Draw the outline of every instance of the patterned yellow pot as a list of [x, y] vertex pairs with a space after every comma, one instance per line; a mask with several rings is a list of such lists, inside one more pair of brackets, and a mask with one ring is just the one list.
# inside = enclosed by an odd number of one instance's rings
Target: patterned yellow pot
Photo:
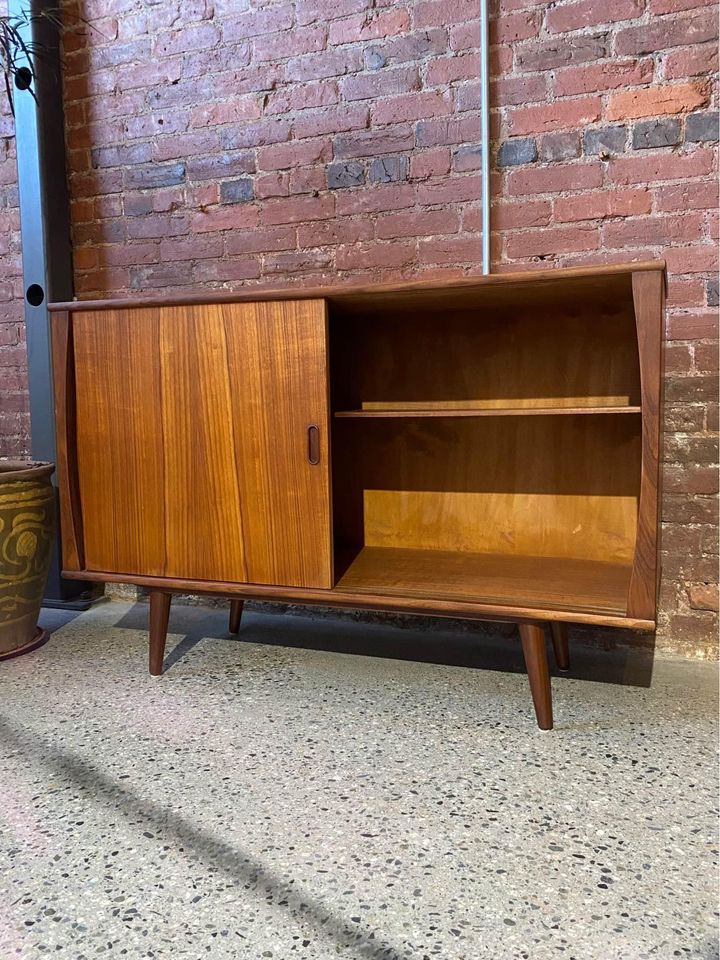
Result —
[[0, 659], [35, 647], [45, 638], [37, 623], [50, 563], [55, 529], [55, 498], [50, 478], [54, 470], [54, 464], [28, 461], [0, 460]]

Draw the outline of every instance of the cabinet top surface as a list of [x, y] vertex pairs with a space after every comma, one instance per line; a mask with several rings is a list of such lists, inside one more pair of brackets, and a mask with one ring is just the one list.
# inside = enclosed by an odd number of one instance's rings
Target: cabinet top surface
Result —
[[613, 284], [628, 284], [633, 273], [644, 271], [665, 271], [665, 260], [655, 260], [613, 265], [516, 271], [443, 280], [421, 280], [389, 284], [342, 285], [319, 287], [300, 287], [293, 285], [281, 288], [248, 285], [232, 290], [194, 290], [171, 296], [144, 294], [134, 297], [49, 303], [49, 311], [71, 311], [252, 302], [280, 300], [323, 299], [335, 304], [360, 304], [366, 300], [402, 298], [406, 295], [414, 297], [433, 296], [489, 294], [491, 290], [499, 297], [525, 287], [530, 294], [541, 289], [554, 289], [567, 295], [584, 290], [592, 290], [599, 279], [606, 293], [612, 293]]

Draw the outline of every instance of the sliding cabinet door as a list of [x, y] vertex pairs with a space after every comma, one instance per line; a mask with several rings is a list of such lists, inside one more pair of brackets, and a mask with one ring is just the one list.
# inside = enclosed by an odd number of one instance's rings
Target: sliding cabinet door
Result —
[[325, 302], [319, 301], [284, 302], [106, 310], [76, 313], [73, 318], [77, 409], [77, 456], [87, 569], [177, 578], [330, 588], [332, 579]]

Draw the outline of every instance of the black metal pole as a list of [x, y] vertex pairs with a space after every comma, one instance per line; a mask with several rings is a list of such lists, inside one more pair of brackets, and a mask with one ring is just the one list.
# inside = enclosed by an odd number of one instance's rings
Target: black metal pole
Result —
[[[28, 22], [22, 29], [24, 41], [42, 53], [34, 56], [32, 65], [19, 63], [16, 71], [14, 88], [16, 144], [21, 235], [31, 428], [31, 454], [35, 460], [55, 461], [55, 440], [52, 379], [50, 356], [48, 301], [69, 301], [73, 296], [73, 275], [64, 129], [60, 44], [58, 27], [42, 13], [58, 6], [45, 0], [8, 0], [8, 13], [11, 18], [25, 18]], [[59, 530], [44, 601], [46, 606], [82, 609], [90, 604], [90, 584], [64, 580], [61, 575]]]

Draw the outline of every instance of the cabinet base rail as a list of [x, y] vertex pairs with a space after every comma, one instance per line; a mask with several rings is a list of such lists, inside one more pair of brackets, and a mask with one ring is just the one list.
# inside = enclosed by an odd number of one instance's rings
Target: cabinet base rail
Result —
[[[553, 726], [552, 696], [544, 624], [539, 622], [518, 622], [522, 648], [538, 727], [543, 730], [551, 730]], [[154, 676], [160, 676], [163, 672], [164, 660], [172, 593], [165, 590], [154, 589], [149, 592], [149, 673]], [[567, 671], [570, 665], [567, 624], [559, 621], [550, 621], [551, 635], [556, 663], [559, 670]], [[235, 634], [239, 633], [244, 603], [244, 599], [230, 598], [229, 632]]]

